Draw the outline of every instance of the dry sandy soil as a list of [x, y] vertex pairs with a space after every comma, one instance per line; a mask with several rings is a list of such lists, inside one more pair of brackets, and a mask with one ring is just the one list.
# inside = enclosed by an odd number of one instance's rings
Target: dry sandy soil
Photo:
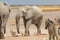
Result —
[[[3, 40], [48, 40], [49, 35], [48, 37], [48, 31], [44, 29], [45, 27], [44, 26], [44, 22], [42, 23], [41, 30], [41, 35], [34, 35], [37, 33], [37, 29], [36, 28], [33, 24], [31, 25], [29, 30], [30, 32], [30, 36], [23, 36], [24, 34], [24, 29], [25, 31], [23, 23], [23, 19], [21, 17], [20, 24], [20, 34], [16, 34], [18, 33], [15, 34], [19, 36], [17, 37], [12, 37], [10, 30], [14, 31], [15, 33], [16, 31], [15, 18], [16, 13], [17, 15], [17, 10], [12, 10], [12, 13], [11, 11], [10, 16], [7, 23], [7, 27], [6, 25], [7, 28], [5, 36], [5, 39], [0, 39]], [[60, 11], [54, 11], [50, 12], [43, 12], [44, 19], [45, 18], [51, 18], [51, 19], [56, 17], [59, 18], [60, 16]]]

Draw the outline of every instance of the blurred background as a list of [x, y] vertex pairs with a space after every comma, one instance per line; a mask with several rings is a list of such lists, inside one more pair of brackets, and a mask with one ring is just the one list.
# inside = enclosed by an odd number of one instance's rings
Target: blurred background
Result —
[[22, 5], [36, 5], [42, 9], [44, 11], [55, 11], [60, 10], [60, 0], [0, 0], [0, 2], [5, 2], [9, 3], [12, 7], [12, 8], [16, 8], [15, 9]]

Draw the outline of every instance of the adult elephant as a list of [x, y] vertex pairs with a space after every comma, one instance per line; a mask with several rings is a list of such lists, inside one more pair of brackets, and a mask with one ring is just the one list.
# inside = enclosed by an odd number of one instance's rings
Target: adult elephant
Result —
[[8, 4], [3, 2], [0, 2], [0, 14], [2, 21], [2, 26], [1, 24], [2, 28], [1, 26], [1, 32], [4, 34], [6, 31], [6, 25], [9, 15], [11, 10]]
[[25, 7], [21, 7], [18, 12], [19, 12], [16, 16], [16, 22], [17, 32], [20, 33], [19, 30], [19, 23], [20, 17], [24, 17], [23, 18], [25, 29], [25, 34], [26, 36], [29, 35], [29, 27], [32, 23], [33, 24], [37, 27], [37, 34], [40, 34], [41, 32], [40, 27], [42, 23], [43, 18], [42, 11], [39, 7], [35, 6], [23, 6]]

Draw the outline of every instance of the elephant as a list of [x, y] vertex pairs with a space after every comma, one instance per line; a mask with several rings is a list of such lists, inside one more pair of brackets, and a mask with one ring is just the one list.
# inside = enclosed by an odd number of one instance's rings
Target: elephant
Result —
[[20, 33], [19, 30], [19, 21], [22, 16], [24, 24], [25, 30], [25, 35], [28, 36], [29, 34], [29, 27], [32, 23], [33, 24], [37, 27], [37, 34], [41, 34], [41, 30], [40, 27], [42, 23], [43, 19], [43, 17], [42, 13], [43, 13], [41, 9], [39, 7], [35, 6], [22, 6], [24, 7], [20, 7], [18, 13], [15, 18], [16, 20], [16, 22], [17, 32]]
[[49, 19], [48, 19], [46, 20], [45, 21], [45, 29], [48, 29], [49, 36], [49, 40], [53, 40], [51, 39], [56, 40], [58, 40], [58, 34], [57, 36], [58, 32], [56, 31], [58, 31], [56, 27], [55, 26], [53, 21]]
[[10, 4], [8, 4], [4, 2], [0, 2], [0, 14], [2, 22], [1, 25], [1, 27], [2, 25], [1, 30], [3, 34], [6, 33], [6, 24], [9, 17], [10, 11], [11, 13], [11, 9], [9, 5]]

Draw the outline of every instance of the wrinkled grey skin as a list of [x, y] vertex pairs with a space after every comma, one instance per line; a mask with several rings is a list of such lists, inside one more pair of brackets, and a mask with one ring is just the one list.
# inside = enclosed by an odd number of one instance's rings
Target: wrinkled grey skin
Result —
[[37, 34], [41, 34], [40, 26], [41, 26], [43, 18], [42, 11], [40, 10], [41, 9], [35, 6], [31, 6], [25, 7], [27, 6], [24, 7], [19, 9], [19, 12], [16, 16], [16, 24], [18, 34], [19, 32], [19, 23], [20, 17], [22, 17], [24, 22], [25, 30], [25, 35], [29, 35], [29, 27], [32, 23], [33, 24], [37, 27]]
[[4, 33], [2, 34], [6, 33], [6, 25], [10, 12], [11, 9], [10, 8], [8, 4], [3, 2], [0, 2], [0, 15], [2, 19], [2, 26], [1, 31]]
[[58, 40], [58, 37], [56, 29], [54, 24], [52, 23], [54, 22], [49, 19], [48, 19], [46, 20], [45, 21], [45, 29], [48, 29], [49, 36], [49, 40], [53, 40], [51, 39], [55, 40]]

